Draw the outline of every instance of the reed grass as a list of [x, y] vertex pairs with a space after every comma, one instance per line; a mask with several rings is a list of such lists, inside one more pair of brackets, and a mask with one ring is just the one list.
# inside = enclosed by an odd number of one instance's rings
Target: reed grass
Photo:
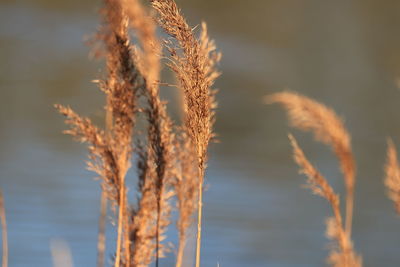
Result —
[[304, 174], [308, 177], [307, 186], [313, 193], [326, 199], [331, 206], [334, 216], [327, 219], [327, 237], [334, 241], [334, 245], [331, 250], [328, 261], [333, 267], [358, 267], [362, 266], [362, 259], [354, 251], [351, 239], [351, 230], [354, 196], [355, 174], [355, 164], [351, 148], [350, 136], [345, 128], [341, 119], [337, 116], [333, 110], [311, 99], [295, 93], [287, 92], [281, 92], [266, 97], [266, 103], [279, 103], [287, 110], [291, 125], [302, 130], [312, 132], [317, 140], [323, 142], [331, 147], [339, 161], [341, 170], [343, 175], [347, 191], [346, 198], [346, 222], [344, 223], [341, 214], [338, 195], [337, 195], [324, 177], [309, 161], [293, 136], [289, 134], [289, 138], [293, 148], [293, 154], [295, 162], [300, 166], [300, 172]]
[[167, 41], [167, 45], [170, 55], [170, 61], [169, 66], [175, 73], [179, 81], [184, 94], [185, 128], [197, 155], [198, 161], [198, 201], [197, 205], [198, 215], [196, 250], [196, 267], [200, 267], [201, 239], [202, 221], [203, 189], [204, 179], [207, 160], [207, 151], [210, 140], [213, 136], [213, 126], [215, 119], [215, 115], [214, 111], [216, 104], [214, 97], [216, 91], [212, 89], [215, 80], [219, 75], [214, 66], [220, 61], [221, 54], [216, 52], [214, 42], [208, 38], [206, 23], [201, 23], [202, 31], [199, 39], [197, 39], [192, 29], [188, 24], [173, 0], [151, 0], [152, 5], [158, 12], [158, 20], [159, 24], [172, 39]]
[[[187, 22], [181, 11], [173, 0], [149, 0], [157, 16], [138, 0], [104, 0], [104, 6], [101, 11], [102, 25], [95, 38], [99, 49], [96, 54], [104, 57], [106, 64], [105, 77], [95, 81], [105, 96], [105, 129], [95, 125], [89, 118], [79, 115], [68, 106], [54, 105], [65, 117], [70, 129], [64, 132], [87, 144], [90, 156], [86, 166], [101, 178], [101, 197], [99, 225], [97, 267], [104, 266], [106, 240], [105, 235], [105, 224], [108, 202], [112, 208], [116, 222], [116, 249], [112, 258], [114, 267], [144, 267], [154, 263], [158, 267], [161, 259], [171, 250], [165, 243], [167, 230], [171, 222], [171, 213], [174, 203], [180, 215], [177, 220], [178, 245], [175, 267], [182, 267], [190, 227], [195, 220], [193, 215], [197, 212], [197, 229], [195, 265], [200, 267], [201, 259], [203, 188], [208, 159], [208, 147], [214, 136], [215, 111], [216, 106], [214, 83], [220, 74], [216, 67], [222, 55], [216, 51], [215, 43], [209, 38], [206, 23], [201, 23], [199, 35]], [[289, 135], [294, 160], [300, 168], [300, 172], [307, 176], [306, 186], [313, 193], [327, 200], [333, 213], [326, 221], [327, 227], [326, 235], [332, 242], [327, 262], [333, 267], [362, 267], [362, 257], [355, 252], [351, 238], [354, 203], [354, 190], [356, 178], [356, 168], [351, 146], [351, 138], [342, 121], [333, 110], [314, 100], [292, 92], [282, 92], [266, 97], [266, 103], [279, 103], [287, 110], [291, 125], [301, 130], [313, 133], [316, 140], [328, 145], [337, 157], [346, 188], [346, 199], [345, 212], [341, 210], [339, 196], [320, 172], [308, 159], [293, 135]], [[168, 114], [166, 103], [160, 96], [160, 74], [163, 64], [162, 58], [176, 77], [183, 96], [183, 125], [177, 125]], [[395, 204], [396, 210], [400, 215], [400, 169], [394, 144], [390, 139], [388, 145], [385, 182], [389, 197]], [[3, 196], [0, 190], [0, 217], [2, 228], [3, 248], [2, 267], [8, 267], [7, 229]], [[137, 165], [137, 187], [135, 191], [136, 201], [129, 201], [126, 182], [132, 163]], [[65, 247], [52, 249], [56, 264], [72, 266], [69, 252]], [[170, 36], [165, 40], [160, 40], [156, 33], [158, 25]], [[146, 121], [142, 140], [137, 123], [142, 118]], [[133, 43], [132, 30], [138, 42]]]
[[[102, 195], [98, 245], [98, 266], [103, 266], [104, 251], [105, 247], [104, 224], [106, 201], [110, 202], [117, 221], [116, 232], [117, 240], [113, 266], [147, 266], [155, 260], [155, 265], [159, 267], [159, 258], [164, 256], [168, 249], [163, 243], [170, 220], [173, 196], [177, 194], [179, 245], [176, 265], [181, 266], [188, 229], [192, 222], [192, 215], [198, 209], [197, 267], [200, 262], [200, 251], [203, 183], [207, 161], [207, 147], [213, 135], [214, 111], [216, 104], [212, 87], [215, 80], [219, 74], [214, 68], [220, 57], [215, 51], [214, 43], [209, 40], [204, 22], [199, 38], [189, 27], [177, 7], [174, 1], [151, 1], [152, 6], [158, 13], [157, 21], [162, 28], [175, 39], [175, 43], [170, 39], [160, 42], [156, 34], [157, 25], [150, 11], [137, 0], [104, 0], [104, 7], [101, 11], [102, 25], [96, 36], [98, 50], [95, 54], [103, 56], [106, 61], [106, 77], [96, 81], [106, 97], [105, 116], [105, 130], [95, 126], [90, 119], [79, 115], [70, 108], [60, 105], [55, 105], [59, 112], [65, 116], [70, 129], [64, 132], [89, 145], [89, 157], [88, 168], [96, 173], [101, 179]], [[168, 58], [168, 65], [177, 77], [184, 96], [184, 125], [177, 126], [168, 115], [165, 101], [161, 101], [159, 89], [160, 81], [161, 58]], [[128, 202], [127, 174], [135, 154], [137, 159], [137, 201], [133, 205]], [[142, 141], [136, 125], [137, 119], [145, 119], [147, 127], [145, 137]], [[136, 35], [138, 42], [132, 45], [131, 41], [130, 30]], [[163, 45], [168, 52], [168, 56], [161, 55]]]

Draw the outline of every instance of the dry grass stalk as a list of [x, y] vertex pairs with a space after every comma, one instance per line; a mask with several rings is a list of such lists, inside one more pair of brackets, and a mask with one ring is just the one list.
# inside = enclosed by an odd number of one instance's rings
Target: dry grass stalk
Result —
[[316, 139], [330, 146], [336, 155], [340, 163], [341, 170], [343, 174], [347, 192], [346, 199], [346, 221], [345, 228], [348, 235], [351, 236], [352, 218], [353, 214], [355, 175], [356, 171], [354, 159], [351, 148], [351, 138], [344, 126], [342, 120], [337, 116], [333, 110], [309, 98], [290, 92], [281, 92], [266, 97], [266, 103], [280, 103], [287, 109], [291, 124], [295, 127], [305, 131], [309, 131], [313, 132]]
[[308, 160], [292, 135], [288, 135], [293, 149], [293, 154], [295, 162], [300, 166], [300, 172], [307, 176], [307, 187], [315, 194], [325, 198], [329, 203], [332, 209], [334, 216], [327, 219], [327, 235], [334, 243], [327, 261], [334, 267], [362, 267], [362, 262], [361, 257], [354, 252], [352, 243], [344, 228], [342, 216], [340, 211], [339, 198], [327, 181], [322, 175]]
[[[97, 129], [88, 119], [80, 117], [68, 108], [57, 106], [60, 112], [68, 117], [67, 122], [73, 128], [68, 133], [89, 144], [91, 162], [88, 163], [89, 168], [97, 173], [104, 181], [102, 186], [113, 206], [118, 206], [118, 232], [115, 265], [119, 266], [121, 262], [127, 262], [129, 258], [129, 234], [128, 229], [129, 211], [126, 196], [125, 176], [130, 166], [132, 147], [132, 134], [135, 123], [134, 118], [136, 110], [136, 89], [141, 86], [132, 58], [127, 31], [127, 19], [118, 0], [106, 0], [104, 9], [102, 11], [104, 22], [99, 36], [104, 41], [106, 49], [107, 69], [108, 76], [106, 81], [100, 83], [101, 89], [107, 94], [107, 134]], [[120, 258], [122, 253], [125, 259]]]
[[2, 251], [3, 249], [2, 258], [2, 267], [7, 267], [8, 265], [8, 247], [7, 230], [6, 215], [5, 210], [4, 199], [3, 194], [1, 189], [0, 191], [0, 216], [2, 231]]
[[387, 157], [387, 161], [385, 166], [385, 170], [386, 176], [384, 182], [388, 190], [388, 194], [389, 198], [393, 201], [397, 212], [400, 214], [400, 167], [398, 162], [397, 153], [393, 142], [390, 138], [388, 141]]
[[119, 266], [121, 262], [126, 263], [130, 261], [129, 215], [129, 209], [126, 194], [125, 178], [130, 165], [132, 149], [132, 135], [135, 124], [135, 113], [137, 108], [136, 99], [136, 91], [142, 86], [139, 75], [134, 63], [128, 33], [128, 19], [119, 0], [105, 0], [105, 6], [103, 10], [104, 23], [104, 27], [102, 31], [107, 51], [107, 67], [108, 77], [103, 88], [107, 96], [107, 105], [106, 110], [110, 110], [111, 118], [110, 136], [113, 140], [112, 147], [118, 166], [119, 195], [118, 204], [118, 216], [117, 245], [115, 261], [115, 266]]
[[179, 212], [179, 216], [177, 224], [178, 228], [179, 238], [178, 252], [177, 254], [176, 267], [181, 267], [183, 262], [183, 257], [188, 235], [187, 231], [192, 223], [193, 219], [192, 217], [197, 208], [198, 190], [198, 183], [197, 179], [198, 175], [197, 160], [196, 154], [188, 136], [183, 132], [180, 137], [180, 138], [176, 143], [176, 160], [178, 161], [175, 175], [176, 179], [174, 185], [177, 197], [177, 204]]
[[[154, 185], [156, 189], [155, 193], [157, 206], [156, 231], [156, 266], [159, 265], [160, 229], [161, 225], [161, 206], [162, 202], [167, 201], [162, 199], [164, 195], [164, 190], [169, 186], [166, 180], [170, 175], [173, 168], [172, 161], [173, 136], [171, 132], [172, 127], [172, 123], [166, 111], [166, 103], [160, 100], [159, 90], [158, 81], [159, 83], [160, 61], [161, 47], [156, 36], [156, 26], [153, 20], [148, 13], [138, 1], [122, 1], [132, 27], [135, 30], [140, 42], [141, 48], [135, 47], [135, 58], [141, 74], [145, 83], [144, 89], [142, 93], [145, 97], [147, 101], [147, 106], [144, 110], [148, 121], [148, 149], [146, 158], [154, 160], [155, 166], [155, 172], [146, 171], [147, 175], [152, 173], [152, 177], [143, 177], [143, 179], [153, 179], [156, 181]], [[152, 168], [151, 162], [145, 161], [140, 165], [146, 168]], [[165, 217], [163, 223], [167, 222]]]
[[196, 259], [196, 266], [199, 267], [200, 263], [201, 230], [202, 212], [202, 199], [203, 183], [207, 159], [207, 151], [209, 142], [213, 135], [212, 130], [215, 118], [214, 108], [217, 106], [214, 97], [215, 92], [212, 88], [215, 80], [220, 74], [214, 69], [216, 64], [220, 59], [220, 54], [215, 52], [215, 45], [208, 37], [206, 25], [203, 22], [201, 36], [197, 38], [173, 0], [151, 0], [152, 5], [157, 10], [159, 25], [177, 42], [175, 43], [170, 39], [166, 44], [170, 53], [170, 62], [169, 66], [175, 73], [184, 92], [185, 120], [185, 126], [193, 145], [195, 146], [198, 159], [199, 176], [198, 183], [198, 223], [197, 236]]
[[120, 167], [121, 161], [115, 151], [114, 139], [109, 140], [106, 136], [105, 132], [99, 129], [87, 118], [81, 117], [71, 110], [70, 108], [56, 105], [60, 113], [67, 117], [66, 123], [70, 125], [71, 129], [64, 132], [75, 137], [79, 141], [89, 143], [89, 157], [91, 161], [87, 163], [89, 169], [97, 173], [103, 180], [102, 186], [104, 191], [114, 206], [120, 206], [121, 204], [120, 199], [123, 198], [124, 190], [121, 188], [125, 186], [123, 182], [120, 178]]

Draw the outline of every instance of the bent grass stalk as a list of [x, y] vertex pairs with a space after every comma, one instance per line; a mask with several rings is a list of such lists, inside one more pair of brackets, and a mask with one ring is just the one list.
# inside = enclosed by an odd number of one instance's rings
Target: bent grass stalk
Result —
[[290, 92], [283, 92], [267, 96], [265, 99], [267, 103], [278, 103], [282, 105], [286, 108], [292, 126], [304, 131], [309, 131], [313, 133], [316, 140], [321, 142], [331, 147], [339, 161], [341, 171], [343, 175], [347, 193], [346, 198], [346, 232], [351, 237], [351, 231], [353, 210], [354, 196], [355, 175], [356, 169], [353, 154], [351, 148], [351, 138], [344, 126], [342, 120], [337, 116], [333, 110], [309, 98]]
[[279, 103], [287, 110], [291, 125], [302, 130], [313, 132], [316, 139], [330, 146], [334, 152], [339, 161], [346, 187], [346, 221], [344, 226], [340, 210], [338, 197], [326, 180], [307, 159], [292, 135], [288, 135], [293, 148], [294, 159], [300, 167], [302, 172], [308, 177], [307, 185], [315, 194], [319, 195], [328, 200], [335, 216], [327, 221], [327, 236], [331, 239], [336, 241], [337, 247], [332, 250], [328, 260], [333, 266], [338, 267], [342, 266], [351, 267], [357, 267], [362, 266], [362, 260], [353, 250], [351, 239], [351, 230], [354, 195], [355, 173], [355, 165], [350, 143], [350, 137], [342, 122], [333, 110], [309, 98], [290, 92], [284, 92], [266, 96], [266, 103]]

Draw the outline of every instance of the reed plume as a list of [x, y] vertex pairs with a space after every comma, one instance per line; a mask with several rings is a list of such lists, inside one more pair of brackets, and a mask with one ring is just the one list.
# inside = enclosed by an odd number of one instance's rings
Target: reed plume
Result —
[[309, 98], [290, 92], [281, 92], [266, 97], [266, 103], [281, 103], [287, 110], [291, 125], [302, 130], [313, 132], [316, 139], [331, 147], [340, 163], [341, 171], [343, 175], [347, 193], [346, 198], [346, 219], [345, 228], [348, 235], [351, 236], [352, 221], [354, 200], [355, 175], [356, 171], [354, 159], [351, 147], [351, 138], [344, 126], [342, 120], [337, 116], [333, 110]]
[[290, 121], [293, 126], [302, 130], [313, 132], [316, 139], [330, 146], [334, 152], [340, 163], [341, 170], [343, 174], [347, 192], [346, 197], [346, 221], [344, 225], [339, 204], [339, 198], [327, 181], [320, 173], [307, 159], [295, 140], [293, 136], [289, 136], [293, 149], [294, 158], [296, 162], [300, 167], [302, 172], [308, 177], [307, 186], [311, 189], [313, 193], [319, 195], [328, 200], [331, 206], [334, 216], [327, 220], [327, 236], [331, 239], [335, 241], [335, 245], [331, 251], [328, 261], [332, 266], [339, 267], [358, 267], [362, 265], [361, 257], [355, 254], [351, 240], [351, 225], [353, 209], [355, 174], [355, 166], [350, 143], [350, 136], [344, 126], [342, 121], [337, 116], [334, 111], [319, 103], [309, 98], [294, 93], [286, 92], [271, 95], [266, 97], [266, 103], [278, 103], [283, 105], [287, 109]]
[[307, 182], [306, 187], [310, 189], [313, 193], [326, 199], [330, 205], [334, 216], [327, 219], [327, 237], [334, 241], [328, 261], [334, 267], [362, 267], [362, 259], [354, 251], [352, 243], [349, 236], [344, 229], [343, 221], [340, 209], [340, 203], [339, 196], [337, 195], [324, 177], [309, 161], [293, 136], [289, 134], [289, 139], [293, 149], [293, 155], [295, 162], [300, 166], [300, 173], [307, 175]]
[[386, 176], [384, 180], [385, 185], [388, 191], [388, 196], [394, 203], [395, 208], [397, 213], [400, 214], [400, 167], [398, 162], [397, 153], [393, 142], [390, 138], [388, 141], [387, 157], [387, 161], [385, 166], [385, 170]]
[[170, 60], [169, 66], [176, 75], [184, 94], [185, 127], [197, 154], [198, 162], [198, 220], [196, 250], [196, 267], [200, 266], [201, 227], [202, 217], [202, 199], [204, 178], [207, 161], [207, 151], [210, 140], [213, 136], [213, 126], [215, 119], [215, 111], [216, 103], [214, 98], [215, 92], [212, 88], [215, 80], [219, 75], [215, 68], [215, 66], [220, 59], [220, 54], [216, 52], [214, 42], [209, 39], [206, 24], [202, 22], [202, 31], [199, 38], [197, 38], [173, 0], [151, 0], [152, 5], [158, 13], [158, 23], [171, 38], [165, 42], [170, 54], [169, 60]]

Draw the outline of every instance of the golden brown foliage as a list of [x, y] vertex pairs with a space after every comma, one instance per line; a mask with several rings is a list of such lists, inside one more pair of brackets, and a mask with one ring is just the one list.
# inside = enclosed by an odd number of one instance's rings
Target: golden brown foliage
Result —
[[386, 186], [388, 190], [388, 194], [389, 198], [393, 201], [397, 212], [400, 214], [400, 167], [398, 162], [397, 153], [393, 141], [389, 139], [388, 142], [387, 157], [387, 161], [385, 166], [385, 170], [386, 176], [384, 181]]
[[350, 236], [351, 231], [354, 196], [355, 175], [356, 169], [353, 154], [351, 148], [351, 138], [344, 126], [342, 120], [337, 116], [333, 110], [309, 98], [290, 92], [277, 93], [267, 97], [266, 100], [269, 103], [280, 103], [287, 109], [291, 125], [302, 130], [313, 132], [316, 139], [330, 146], [336, 155], [340, 163], [342, 173], [343, 173], [347, 192], [346, 203], [346, 230]]

